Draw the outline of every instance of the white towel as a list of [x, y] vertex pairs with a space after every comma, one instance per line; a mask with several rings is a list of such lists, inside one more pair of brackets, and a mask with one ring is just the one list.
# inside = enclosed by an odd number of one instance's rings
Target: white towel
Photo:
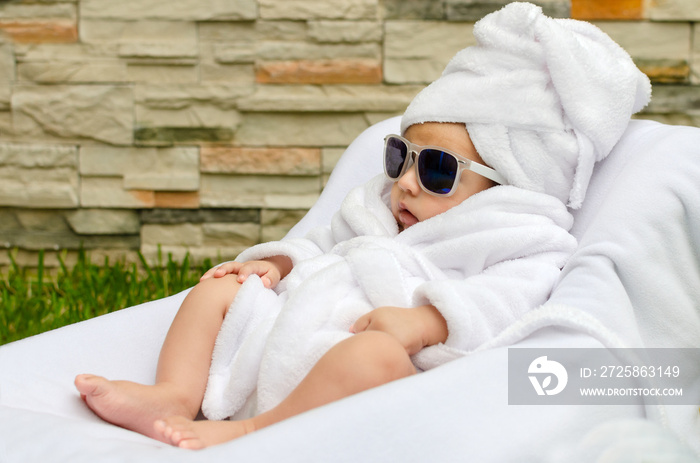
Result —
[[[380, 176], [349, 194], [329, 227], [315, 230], [305, 238], [258, 245], [243, 253], [237, 260], [242, 261], [282, 254], [292, 257], [294, 269], [274, 291], [264, 289], [256, 278], [246, 282], [227, 315], [216, 345], [203, 409], [207, 418], [218, 419], [233, 415], [256, 386], [259, 413], [273, 407], [293, 390], [323, 354], [334, 345], [350, 336], [349, 327], [362, 315], [380, 306], [412, 307], [428, 303], [435, 305], [447, 321], [449, 335], [445, 343], [424, 349], [412, 359], [421, 370], [431, 368], [474, 350], [514, 323], [530, 310], [544, 303], [557, 279], [561, 268], [575, 248], [577, 242], [568, 232], [573, 219], [562, 203], [548, 195], [526, 191], [510, 186], [498, 186], [479, 193], [446, 212], [417, 224], [400, 233], [388, 205], [391, 183]], [[234, 339], [249, 335], [264, 336], [266, 342], [261, 349], [260, 340]], [[250, 312], [261, 311], [256, 319]]]
[[447, 66], [441, 77], [417, 95], [402, 117], [402, 132], [414, 123], [431, 122], [464, 122], [477, 150], [485, 162], [504, 176], [511, 185], [552, 195], [574, 208], [580, 208], [595, 162], [606, 157], [626, 129], [632, 114], [642, 109], [649, 101], [651, 88], [648, 78], [638, 70], [627, 53], [603, 32], [589, 23], [567, 19], [553, 19], [543, 15], [540, 7], [527, 3], [511, 3], [502, 9], [483, 18], [473, 27], [477, 45], [460, 51]]

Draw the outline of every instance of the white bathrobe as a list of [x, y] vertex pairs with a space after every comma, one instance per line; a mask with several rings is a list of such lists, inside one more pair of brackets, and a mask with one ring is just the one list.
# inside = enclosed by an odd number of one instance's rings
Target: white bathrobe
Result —
[[379, 176], [348, 194], [330, 226], [314, 230], [302, 239], [291, 239], [254, 246], [240, 255], [237, 261], [248, 261], [278, 255], [290, 256], [295, 268], [274, 290], [264, 288], [259, 278], [251, 277], [242, 287], [228, 312], [216, 343], [203, 409], [209, 419], [222, 419], [234, 415], [255, 391], [257, 399], [256, 414], [274, 407], [294, 389], [319, 359], [334, 345], [350, 336], [349, 327], [362, 315], [381, 306], [411, 307], [433, 304], [446, 320], [449, 334], [445, 343], [423, 349], [411, 359], [417, 368], [426, 370], [468, 353], [491, 339], [529, 311], [545, 302], [558, 278], [562, 267], [575, 248], [577, 241], [568, 233], [573, 220], [563, 203], [554, 197], [509, 186], [497, 186], [479, 193], [444, 213], [416, 224], [400, 233], [389, 206], [389, 195], [392, 183]]

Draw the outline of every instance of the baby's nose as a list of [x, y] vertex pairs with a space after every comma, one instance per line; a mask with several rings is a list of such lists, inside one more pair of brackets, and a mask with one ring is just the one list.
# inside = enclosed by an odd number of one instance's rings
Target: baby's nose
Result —
[[408, 168], [406, 172], [399, 178], [398, 183], [399, 187], [404, 191], [410, 192], [411, 194], [416, 195], [420, 189], [416, 173], [416, 165], [414, 164]]

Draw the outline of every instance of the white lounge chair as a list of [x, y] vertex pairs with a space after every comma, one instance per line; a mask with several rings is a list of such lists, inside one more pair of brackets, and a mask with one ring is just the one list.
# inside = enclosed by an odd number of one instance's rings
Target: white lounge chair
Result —
[[[69, 462], [122, 461], [126, 462], [333, 461], [457, 461], [494, 462], [593, 461], [601, 455], [618, 453], [635, 462], [634, 455], [673, 454], [692, 462], [700, 448], [700, 421], [697, 406], [577, 405], [508, 405], [508, 345], [484, 350], [433, 370], [322, 407], [235, 441], [197, 452], [177, 449], [101, 421], [87, 409], [72, 386], [75, 374], [86, 372], [147, 383], [154, 380], [158, 352], [169, 325], [185, 293], [127, 309], [0, 347], [0, 462]], [[596, 320], [623, 344], [632, 347], [700, 347], [700, 129], [665, 125], [647, 121], [633, 121], [610, 156], [597, 166], [583, 208], [577, 211], [573, 233], [581, 242], [545, 309], [573, 308], [591, 318], [585, 322], [542, 325], [514, 347], [599, 347], [607, 341], [585, 330], [586, 322]], [[342, 157], [319, 201], [289, 235], [298, 236], [314, 226], [328, 221], [348, 189], [381, 172], [381, 147], [384, 134], [398, 132], [398, 117], [376, 124], [359, 136]]]

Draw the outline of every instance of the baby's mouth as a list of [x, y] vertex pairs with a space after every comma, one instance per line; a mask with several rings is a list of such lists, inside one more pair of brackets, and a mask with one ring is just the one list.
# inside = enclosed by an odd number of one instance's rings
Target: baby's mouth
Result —
[[403, 230], [404, 229], [408, 228], [418, 222], [418, 220], [402, 203], [399, 207], [398, 216], [399, 220], [403, 226]]

